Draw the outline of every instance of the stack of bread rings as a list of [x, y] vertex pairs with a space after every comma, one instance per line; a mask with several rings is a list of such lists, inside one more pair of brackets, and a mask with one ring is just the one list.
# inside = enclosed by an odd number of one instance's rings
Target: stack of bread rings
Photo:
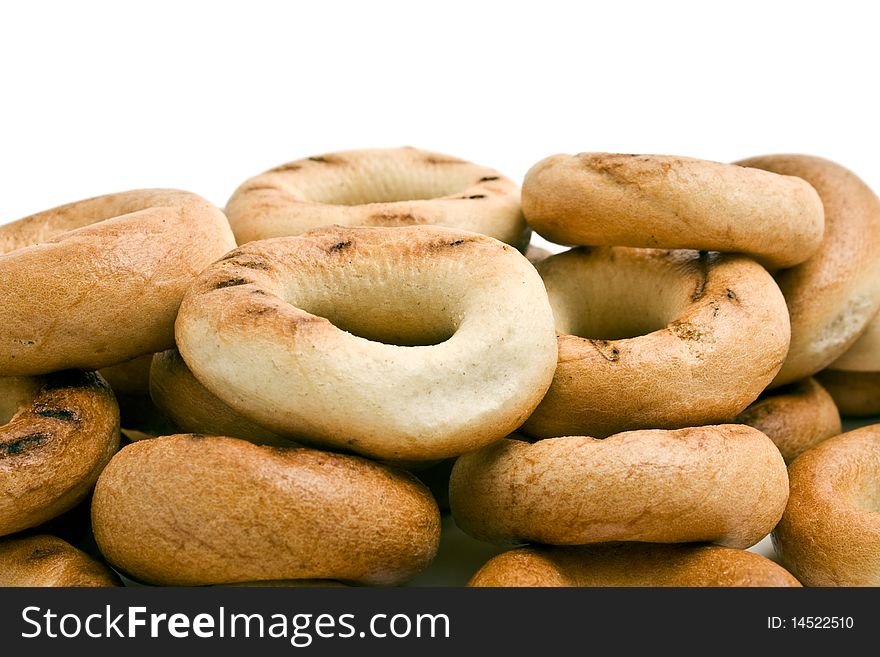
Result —
[[[124, 582], [170, 586], [384, 586], [404, 584], [429, 568], [441, 545], [441, 534], [459, 530], [502, 551], [469, 576], [471, 586], [779, 586], [880, 585], [880, 424], [842, 433], [841, 416], [880, 415], [880, 200], [856, 175], [834, 162], [803, 155], [765, 156], [728, 164], [671, 156], [588, 153], [547, 157], [528, 171], [521, 189], [498, 171], [443, 154], [408, 147], [327, 153], [282, 164], [242, 182], [222, 211], [200, 196], [180, 190], [144, 189], [86, 199], [0, 226], [0, 459], [0, 586], [117, 586]], [[775, 561], [752, 548], [770, 533], [777, 550]]]

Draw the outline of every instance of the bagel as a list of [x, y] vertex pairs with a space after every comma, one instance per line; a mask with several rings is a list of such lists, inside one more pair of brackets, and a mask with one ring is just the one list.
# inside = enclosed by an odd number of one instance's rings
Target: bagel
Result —
[[823, 369], [844, 354], [857, 339], [880, 307], [880, 202], [871, 189], [854, 174], [838, 164], [821, 158], [802, 155], [772, 155], [744, 160], [738, 164], [804, 179], [818, 191], [824, 205], [825, 232], [820, 249], [802, 264], [776, 273], [776, 279], [787, 301], [791, 319], [791, 343], [788, 358], [771, 385], [779, 386], [808, 377]]
[[69, 371], [40, 377], [0, 378], [0, 400], [6, 400], [0, 411], [0, 537], [38, 525], [67, 511], [88, 495], [100, 472], [118, 448], [120, 439], [118, 406], [108, 386], [97, 374]]
[[826, 439], [841, 433], [842, 429], [840, 415], [832, 397], [815, 379], [809, 378], [800, 382], [772, 390], [752, 404], [739, 415], [735, 421], [756, 428], [768, 436], [779, 449], [787, 464], [800, 454]]
[[149, 397], [149, 388], [150, 370], [154, 354], [146, 354], [136, 358], [101, 369], [99, 373], [110, 386], [115, 395], [130, 397]]
[[476, 573], [467, 585], [473, 587], [794, 587], [801, 587], [800, 583], [782, 567], [760, 555], [741, 550], [711, 545], [610, 544], [593, 546], [521, 548], [505, 552], [491, 559]]
[[796, 577], [806, 586], [880, 586], [880, 499], [878, 495], [880, 476], [880, 425], [875, 424], [842, 434], [826, 441], [801, 455], [789, 468], [791, 491], [789, 501], [782, 519], [772, 535], [778, 555]]
[[[66, 369], [94, 370], [174, 346], [173, 326], [179, 303], [197, 273], [236, 245], [223, 212], [195, 194], [174, 190], [138, 190], [88, 199], [49, 210], [0, 227], [0, 314], [5, 318], [0, 327], [0, 372], [7, 376], [43, 374]], [[138, 313], [130, 312], [134, 303]]]
[[186, 432], [222, 435], [244, 439], [255, 443], [282, 446], [292, 446], [291, 441], [283, 438], [244, 417], [224, 403], [204, 387], [193, 375], [175, 348], [153, 355], [150, 373], [150, 393], [155, 404], [178, 428]]
[[741, 549], [755, 544], [775, 526], [783, 512], [788, 494], [786, 467], [778, 450], [763, 433], [743, 425], [723, 425], [672, 430], [646, 430], [621, 433], [602, 440], [577, 436], [542, 440], [533, 444], [513, 438], [459, 457], [450, 478], [450, 508], [459, 528], [477, 539], [498, 543], [534, 542], [555, 545], [577, 545], [616, 541], [631, 541], [664, 543], [711, 542]]
[[823, 234], [823, 210], [821, 201], [810, 185], [800, 179], [732, 165], [676, 156], [583, 153], [576, 155], [555, 155], [535, 164], [526, 175], [522, 191], [522, 209], [531, 227], [549, 241], [570, 245], [681, 248], [749, 254], [771, 267], [795, 266], [818, 250]]
[[532, 245], [529, 245], [524, 254], [529, 261], [534, 265], [552, 255], [550, 251], [546, 249]]
[[205, 270], [182, 302], [176, 328], [179, 351], [196, 378], [217, 397], [249, 419], [285, 437], [382, 459], [420, 461], [451, 457], [499, 440], [524, 422], [546, 392], [556, 365], [556, 342], [552, 315], [544, 287], [534, 267], [513, 248], [485, 236], [432, 226], [388, 228], [327, 228], [304, 235], [246, 244]]
[[247, 180], [234, 193], [227, 203], [226, 212], [239, 244], [270, 238], [296, 235], [325, 226], [399, 226], [433, 224], [485, 234], [522, 249], [528, 244], [530, 232], [521, 213], [518, 188], [514, 183], [494, 170], [442, 154], [411, 148], [390, 148], [345, 151], [289, 162]]
[[233, 437], [178, 435], [137, 442], [122, 449], [99, 476], [92, 503], [92, 528], [102, 553], [115, 567], [145, 584], [198, 585], [286, 579], [332, 579], [385, 585], [403, 582], [426, 566], [435, 555], [439, 538], [439, 509], [427, 489], [410, 475], [361, 458], [306, 449], [258, 446]]
[[831, 364], [827, 369], [842, 371], [867, 372], [880, 372], [880, 314], [874, 316], [868, 324], [865, 330], [853, 345], [840, 357]]
[[834, 401], [842, 416], [858, 418], [880, 415], [880, 372], [863, 372], [826, 369], [816, 375], [817, 380], [823, 385]]
[[785, 358], [789, 337], [789, 321], [784, 299], [769, 273], [748, 257], [689, 251], [666, 251], [610, 247], [573, 249], [540, 262], [537, 267], [547, 289], [558, 332], [559, 357], [555, 376], [546, 396], [521, 430], [537, 437], [584, 435], [602, 437], [628, 430], [646, 428], [676, 428], [728, 422], [755, 400], [775, 375]]
[[108, 587], [121, 586], [121, 582], [114, 572], [101, 563], [61, 539], [47, 535], [38, 535], [25, 537], [8, 537], [0, 539], [0, 587]]

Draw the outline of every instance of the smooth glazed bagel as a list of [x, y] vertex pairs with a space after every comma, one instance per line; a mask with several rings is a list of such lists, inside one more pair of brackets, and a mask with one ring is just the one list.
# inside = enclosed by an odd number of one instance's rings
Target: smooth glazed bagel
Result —
[[175, 348], [153, 355], [150, 376], [150, 393], [155, 404], [177, 427], [186, 432], [222, 435], [244, 439], [259, 444], [290, 446], [291, 442], [247, 419], [224, 403], [204, 387], [193, 375]]
[[854, 344], [838, 359], [827, 367], [832, 370], [860, 372], [880, 372], [880, 313], [868, 323], [865, 330]]
[[65, 369], [94, 370], [174, 346], [173, 323], [183, 294], [201, 270], [236, 245], [223, 212], [195, 194], [174, 190], [139, 190], [88, 199], [49, 210], [0, 227], [0, 335], [0, 370], [5, 376], [42, 374]]
[[558, 366], [548, 394], [522, 428], [528, 434], [540, 437], [583, 435], [602, 437], [626, 430], [646, 428], [674, 428], [728, 422], [755, 400], [775, 375], [785, 358], [789, 339], [789, 319], [782, 294], [767, 271], [751, 259], [742, 256], [607, 247], [573, 250], [542, 260], [536, 267], [545, 283], [555, 318], [559, 344]]
[[832, 397], [840, 412], [845, 417], [868, 417], [880, 415], [880, 372], [861, 372], [826, 369], [816, 375], [818, 380]]
[[854, 174], [838, 164], [821, 158], [802, 155], [772, 155], [744, 160], [738, 164], [805, 179], [818, 191], [824, 205], [825, 232], [820, 249], [801, 265], [778, 272], [776, 278], [788, 304], [791, 320], [791, 342], [788, 358], [771, 385], [777, 386], [803, 379], [825, 368], [845, 353], [854, 343], [880, 307], [880, 201], [867, 185]]
[[491, 559], [474, 575], [467, 586], [476, 587], [801, 587], [800, 583], [783, 568], [763, 556], [742, 550], [711, 545], [610, 544], [593, 546], [520, 548], [503, 553]]
[[621, 433], [602, 440], [585, 437], [563, 437], [530, 443], [511, 438], [458, 458], [450, 479], [450, 506], [458, 527], [477, 539], [500, 543], [533, 542], [555, 545], [575, 545], [617, 541], [655, 542], [660, 543], [711, 542], [741, 549], [755, 544], [777, 524], [789, 495], [785, 464], [777, 448], [763, 433], [743, 425], [721, 425], [673, 430], [646, 430]]
[[774, 543], [778, 554], [795, 576], [806, 586], [880, 586], [880, 451], [880, 425], [871, 425], [831, 438], [800, 456], [789, 468], [791, 494], [783, 517], [773, 534]]
[[517, 185], [497, 171], [445, 155], [412, 148], [391, 148], [346, 151], [289, 162], [245, 181], [227, 202], [226, 212], [239, 244], [269, 238], [296, 235], [325, 226], [402, 226], [433, 224], [485, 234], [522, 249], [528, 244], [530, 232], [522, 215]]
[[102, 473], [93, 496], [92, 525], [101, 553], [120, 570], [146, 584], [197, 585], [285, 579], [332, 579], [384, 585], [400, 583], [423, 569], [435, 555], [439, 538], [439, 511], [428, 490], [412, 476], [361, 458], [306, 449], [258, 446], [232, 437], [179, 435], [138, 442], [122, 449]]
[[119, 413], [117, 404], [108, 386], [97, 374], [71, 371], [40, 377], [0, 378], [0, 536], [36, 526], [72, 508], [89, 493], [99, 474], [119, 446]]
[[815, 379], [809, 378], [797, 383], [772, 390], [752, 404], [736, 418], [736, 422], [752, 426], [767, 435], [779, 449], [788, 464], [804, 451], [833, 436], [840, 434], [842, 430], [840, 415], [832, 397]]
[[535, 164], [526, 175], [522, 191], [522, 209], [529, 223], [541, 236], [553, 242], [570, 245], [681, 248], [749, 254], [772, 267], [792, 266], [806, 259], [818, 249], [823, 235], [823, 206], [815, 191], [801, 179], [732, 165], [675, 156], [584, 153], [576, 155], [555, 155]]
[[271, 239], [242, 246], [204, 272], [184, 299], [177, 322], [178, 349], [196, 378], [216, 396], [248, 418], [283, 436], [328, 447], [352, 451], [381, 459], [420, 461], [450, 457], [499, 440], [522, 424], [546, 392], [556, 366], [556, 337], [545, 289], [534, 267], [513, 248], [485, 236], [433, 226], [390, 228], [327, 228], [297, 237]]
[[0, 587], [112, 587], [121, 585], [120, 580], [112, 570], [68, 543], [56, 537], [47, 535], [31, 536], [0, 539]]

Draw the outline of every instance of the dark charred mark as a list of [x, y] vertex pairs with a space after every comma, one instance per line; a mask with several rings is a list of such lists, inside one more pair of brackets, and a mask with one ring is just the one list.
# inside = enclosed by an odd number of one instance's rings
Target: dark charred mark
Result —
[[296, 171], [301, 169], [303, 165], [293, 162], [289, 163], [286, 163], [271, 169], [268, 171], [269, 173], [289, 171]]
[[277, 191], [278, 189], [275, 185], [259, 184], [255, 184], [247, 187], [246, 191], [250, 192], [257, 191]]
[[485, 176], [487, 177], [482, 177], [478, 182], [482, 183], [483, 182], [488, 182], [495, 181], [499, 180], [499, 176]]
[[314, 157], [309, 157], [308, 160], [319, 163], [330, 163], [330, 161], [327, 157], [323, 156], [312, 156]]
[[214, 290], [243, 285], [250, 283], [250, 281], [240, 277], [234, 277], [214, 284], [213, 288]]
[[261, 270], [268, 270], [272, 268], [267, 262], [260, 260], [238, 260], [230, 264], [241, 267], [250, 269]]
[[339, 252], [351, 246], [352, 242], [351, 240], [346, 240], [348, 241], [339, 242], [335, 244], [328, 250], [330, 253]]
[[208, 435], [201, 433], [189, 433], [187, 434], [181, 434], [180, 436], [181, 438], [195, 441], [199, 441], [205, 439]]
[[738, 298], [734, 291], [728, 288], [726, 290], [726, 297], [731, 300], [736, 301], [738, 301]]
[[699, 301], [704, 296], [706, 287], [708, 280], [709, 272], [711, 265], [709, 252], [705, 251], [700, 251], [697, 263], [700, 278], [699, 279], [691, 298], [693, 302]]
[[270, 306], [259, 306], [257, 307], [248, 308], [246, 311], [247, 315], [260, 316], [274, 312], [276, 312], [276, 309]]
[[34, 340], [26, 339], [14, 339], [13, 342], [23, 345], [28, 346], [34, 345], [36, 343]]
[[669, 325], [669, 330], [680, 339], [692, 341], [699, 341], [703, 339], [703, 334], [697, 327], [690, 323], [686, 322], [674, 322]]
[[459, 239], [449, 243], [449, 246], [453, 246], [452, 247], [460, 245], [465, 243], [468, 240], [463, 239]]
[[620, 353], [617, 347], [607, 340], [591, 339], [589, 341], [592, 345], [599, 352], [602, 357], [611, 362], [617, 362], [620, 358]]
[[251, 294], [261, 296], [267, 296], [267, 293], [263, 290], [259, 288], [255, 288], [255, 289], [251, 291]]
[[478, 194], [476, 195], [472, 195], [465, 198], [469, 200], [474, 200], [486, 198], [486, 195], [482, 194]]
[[34, 561], [38, 561], [43, 559], [60, 553], [63, 551], [61, 547], [57, 546], [35, 549], [27, 556], [28, 560]]
[[43, 406], [39, 406], [34, 409], [34, 414], [41, 417], [55, 419], [67, 422], [80, 420], [76, 413], [68, 409], [55, 407]]
[[42, 432], [37, 432], [20, 437], [16, 440], [0, 445], [0, 458], [8, 456], [13, 456], [18, 455], [32, 447], [38, 446], [50, 440], [50, 435]]

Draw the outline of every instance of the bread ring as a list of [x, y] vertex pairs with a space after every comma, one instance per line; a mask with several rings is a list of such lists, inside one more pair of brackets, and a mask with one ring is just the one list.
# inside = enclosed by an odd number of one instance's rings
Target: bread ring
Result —
[[145, 354], [134, 359], [103, 368], [99, 372], [117, 396], [138, 397], [149, 397], [149, 389], [150, 368], [152, 363], [153, 354]]
[[120, 586], [121, 582], [114, 572], [101, 563], [61, 539], [47, 535], [38, 535], [25, 537], [11, 537], [0, 539], [0, 587], [109, 587]]
[[522, 249], [528, 244], [530, 231], [522, 215], [517, 185], [497, 171], [445, 155], [412, 148], [389, 148], [346, 151], [289, 162], [247, 180], [235, 192], [227, 203], [226, 211], [238, 243], [299, 234], [328, 225], [353, 226], [399, 226], [434, 224], [485, 234]]
[[816, 375], [817, 380], [822, 384], [833, 399], [841, 415], [845, 417], [868, 417], [880, 415], [880, 372], [861, 372], [826, 369]]
[[827, 367], [832, 370], [862, 372], [880, 372], [880, 313], [868, 322], [866, 329], [852, 346], [844, 354]]
[[[174, 346], [173, 324], [182, 295], [200, 270], [235, 246], [228, 223], [220, 210], [195, 194], [174, 190], [138, 190], [88, 199], [49, 210], [0, 227], [0, 313], [5, 318], [0, 327], [0, 372], [7, 376], [40, 374], [71, 368], [94, 370]], [[133, 303], [137, 303], [137, 314], [129, 312]]]
[[175, 348], [153, 355], [150, 376], [150, 393], [155, 404], [177, 427], [186, 432], [222, 435], [244, 439], [259, 444], [291, 446], [291, 442], [247, 419], [224, 403], [204, 387], [193, 375]]
[[542, 440], [532, 444], [511, 438], [458, 458], [450, 479], [450, 506], [458, 527], [473, 537], [493, 543], [530, 542], [560, 545], [573, 545], [617, 541], [672, 543], [703, 541], [744, 548], [755, 544], [775, 526], [783, 512], [788, 494], [786, 467], [778, 450], [763, 433], [743, 425], [723, 425], [672, 430], [648, 430], [625, 432], [602, 440], [585, 437], [567, 437]]
[[794, 575], [806, 586], [880, 586], [880, 498], [878, 494], [880, 478], [880, 424], [857, 429], [830, 439], [801, 455], [789, 468], [791, 495], [783, 517], [773, 534], [774, 544], [778, 554]]
[[741, 165], [803, 178], [817, 190], [824, 204], [825, 232], [820, 249], [801, 265], [777, 273], [776, 279], [787, 301], [791, 319], [791, 343], [787, 360], [771, 385], [776, 386], [796, 381], [815, 374], [844, 354], [853, 344], [880, 307], [880, 202], [871, 189], [854, 174], [836, 163], [816, 157], [801, 155], [772, 155], [740, 161]]
[[473, 587], [772, 587], [801, 587], [800, 583], [782, 567], [761, 555], [737, 549], [711, 545], [669, 545], [632, 543], [569, 547], [526, 547], [505, 552], [489, 560], [474, 576], [467, 585]]
[[748, 257], [691, 252], [614, 248], [575, 249], [546, 259], [536, 266], [547, 288], [558, 331], [559, 357], [556, 373], [547, 395], [522, 428], [526, 433], [540, 437], [583, 435], [602, 437], [626, 430], [646, 428], [676, 428], [730, 421], [756, 398], [775, 375], [785, 357], [789, 338], [788, 313], [781, 293], [768, 272]]
[[818, 249], [823, 235], [823, 206], [816, 192], [800, 178], [775, 175], [734, 165], [674, 156], [583, 153], [576, 155], [555, 155], [535, 164], [526, 175], [522, 191], [522, 209], [529, 223], [541, 236], [555, 243], [577, 245], [677, 248], [746, 253], [773, 267], [791, 266], [803, 261]]
[[195, 376], [216, 396], [248, 418], [286, 437], [383, 459], [419, 461], [451, 457], [501, 439], [525, 420], [546, 392], [556, 365], [556, 342], [552, 315], [543, 284], [533, 266], [513, 248], [487, 237], [435, 226], [388, 228], [327, 228], [299, 236], [267, 240], [242, 246], [204, 272], [184, 299], [177, 321], [178, 349]]
[[108, 386], [97, 374], [71, 371], [41, 377], [27, 378], [0, 378], [0, 400], [9, 399], [0, 410], [0, 536], [36, 526], [72, 508], [89, 493], [99, 474], [119, 446], [119, 414], [117, 404]]
[[752, 426], [767, 435], [779, 449], [787, 464], [800, 454], [826, 439], [841, 433], [842, 427], [839, 412], [830, 394], [812, 377], [799, 382], [775, 389], [759, 399], [737, 416], [736, 422]]
[[412, 476], [361, 458], [298, 448], [265, 447], [228, 437], [179, 435], [138, 442], [121, 449], [100, 476], [93, 498], [92, 513], [93, 530], [102, 554], [119, 569], [146, 584], [197, 585], [285, 579], [335, 579], [373, 584], [396, 584], [425, 568], [435, 554], [439, 538], [439, 511], [428, 490]]

